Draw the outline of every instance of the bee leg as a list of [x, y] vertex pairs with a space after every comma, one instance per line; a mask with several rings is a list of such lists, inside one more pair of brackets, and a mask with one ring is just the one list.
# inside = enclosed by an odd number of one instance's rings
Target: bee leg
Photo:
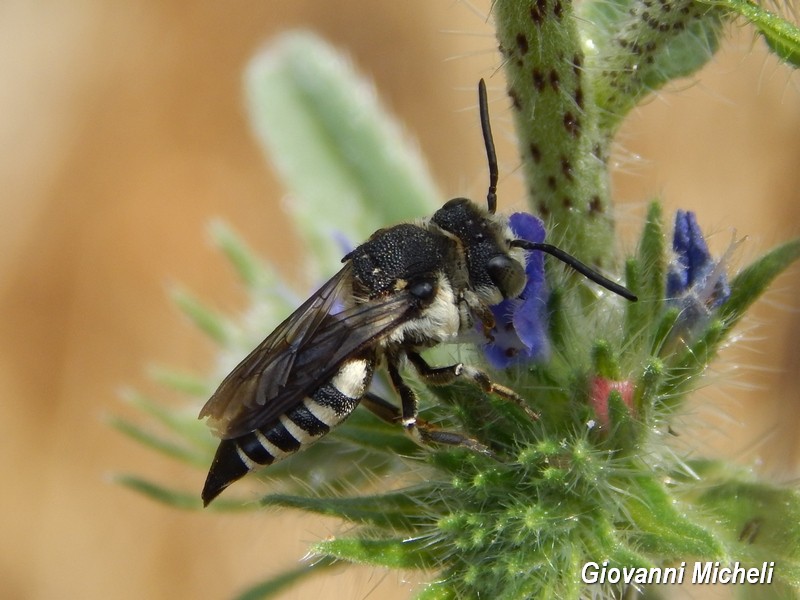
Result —
[[493, 337], [490, 331], [495, 327], [496, 323], [494, 315], [489, 306], [481, 301], [474, 292], [468, 291], [463, 294], [463, 300], [466, 304], [471, 315], [477, 316], [481, 324], [482, 333], [487, 340], [492, 341]]
[[374, 393], [368, 391], [361, 400], [361, 404], [385, 422], [396, 425], [402, 422], [402, 413], [397, 407]]
[[486, 373], [474, 367], [461, 363], [443, 367], [431, 367], [420, 354], [413, 352], [408, 352], [407, 357], [422, 378], [431, 385], [446, 385], [452, 383], [460, 378], [465, 378], [473, 383], [486, 393], [493, 394], [513, 403], [521, 409], [533, 420], [539, 420], [539, 415], [530, 408], [522, 397], [506, 386], [493, 382]]
[[396, 364], [390, 360], [388, 366], [390, 378], [402, 401], [402, 411], [388, 402], [371, 393], [365, 395], [362, 402], [366, 407], [379, 417], [391, 423], [401, 423], [410, 437], [419, 444], [424, 446], [433, 443], [464, 447], [489, 456], [495, 456], [488, 447], [478, 441], [456, 432], [441, 430], [419, 418], [417, 414], [417, 398], [415, 393], [405, 382], [400, 374]]

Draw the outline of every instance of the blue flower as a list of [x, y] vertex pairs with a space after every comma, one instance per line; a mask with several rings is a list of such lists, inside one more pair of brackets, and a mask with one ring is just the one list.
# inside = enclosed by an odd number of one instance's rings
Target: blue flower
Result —
[[693, 212], [678, 210], [676, 214], [673, 241], [674, 258], [669, 265], [667, 277], [667, 296], [669, 301], [687, 308], [699, 308], [708, 311], [718, 308], [731, 296], [725, 266], [726, 260], [715, 261], [711, 256], [704, 237]]
[[[550, 347], [547, 335], [547, 301], [549, 292], [546, 285], [544, 270], [544, 255], [540, 252], [527, 252], [526, 267], [527, 282], [519, 298], [505, 300], [491, 308], [496, 321], [495, 327], [490, 331], [491, 341], [486, 344], [483, 349], [489, 363], [496, 369], [508, 368], [512, 365], [546, 359], [549, 354]], [[510, 227], [517, 238], [539, 243], [545, 240], [545, 230], [543, 222], [535, 216], [525, 213], [513, 213], [509, 219]]]

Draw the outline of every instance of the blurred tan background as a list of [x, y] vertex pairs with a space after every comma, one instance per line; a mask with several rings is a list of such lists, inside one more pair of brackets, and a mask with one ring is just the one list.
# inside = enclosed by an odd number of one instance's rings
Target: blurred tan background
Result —
[[[179, 281], [223, 310], [244, 308], [244, 297], [229, 269], [209, 243], [207, 222], [218, 215], [230, 222], [260, 253], [277, 261], [296, 279], [298, 245], [277, 206], [283, 193], [246, 128], [240, 74], [249, 57], [269, 36], [291, 27], [311, 27], [347, 50], [419, 141], [445, 197], [485, 193], [485, 165], [474, 102], [475, 82], [483, 75], [495, 89], [492, 112], [498, 137], [510, 131], [494, 40], [483, 15], [489, 5], [451, 2], [242, 1], [235, 3], [53, 1], [41, 3], [7, 0], [0, 8], [0, 383], [4, 400], [0, 428], [0, 597], [5, 599], [94, 598], [222, 598], [296, 562], [311, 540], [339, 531], [336, 523], [288, 514], [228, 516], [178, 512], [150, 502], [108, 482], [109, 473], [133, 471], [199, 491], [204, 476], [143, 449], [110, 429], [102, 419], [109, 414], [132, 414], [119, 400], [118, 389], [126, 385], [163, 395], [143, 374], [153, 362], [202, 371], [212, 363], [212, 345], [185, 322], [165, 297], [166, 284]], [[718, 254], [728, 246], [732, 227], [749, 236], [741, 262], [800, 230], [800, 80], [764, 54], [761, 42], [738, 30], [711, 66], [696, 79], [650, 101], [625, 126], [617, 188], [623, 225], [638, 227], [647, 198], [662, 193], [668, 206], [695, 209]], [[696, 415], [723, 418], [704, 441], [783, 480], [797, 474], [799, 300], [800, 278], [796, 269], [758, 307], [741, 349], [725, 353], [713, 390], [699, 393], [724, 409], [696, 408]], [[410, 586], [399, 577], [368, 569], [342, 570], [287, 594], [288, 598], [408, 597]], [[501, 143], [501, 208], [520, 207], [514, 147]]]

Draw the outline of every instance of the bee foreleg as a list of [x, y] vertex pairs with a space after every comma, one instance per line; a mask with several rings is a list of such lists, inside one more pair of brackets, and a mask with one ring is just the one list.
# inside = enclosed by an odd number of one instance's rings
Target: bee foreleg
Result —
[[481, 301], [475, 293], [467, 290], [462, 297], [468, 308], [471, 314], [477, 317], [481, 324], [482, 333], [488, 340], [492, 340], [491, 331], [496, 323], [494, 315], [488, 305]]
[[407, 355], [409, 360], [414, 366], [419, 375], [428, 383], [432, 385], [446, 385], [452, 383], [460, 378], [464, 378], [472, 382], [485, 392], [496, 395], [515, 404], [520, 408], [533, 420], [538, 420], [539, 415], [530, 408], [524, 399], [511, 389], [507, 387], [492, 381], [486, 373], [474, 367], [460, 363], [444, 367], [431, 367], [420, 354], [410, 351]]
[[[401, 398], [402, 404], [402, 412], [389, 403], [373, 394], [365, 395], [365, 406], [378, 416], [390, 422], [401, 422], [409, 436], [421, 445], [428, 445], [434, 443], [465, 447], [469, 449], [486, 455], [493, 456], [489, 448], [479, 442], [460, 433], [441, 430], [419, 418], [417, 414], [417, 397], [415, 393], [405, 382], [400, 374], [395, 362], [390, 360], [387, 365], [391, 381]], [[384, 418], [389, 415], [389, 419]]]

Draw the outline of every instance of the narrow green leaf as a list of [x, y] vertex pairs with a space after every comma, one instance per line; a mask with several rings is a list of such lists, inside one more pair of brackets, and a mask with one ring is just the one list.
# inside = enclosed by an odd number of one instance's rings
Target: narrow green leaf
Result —
[[197, 467], [205, 468], [208, 464], [208, 457], [196, 450], [189, 449], [175, 442], [160, 437], [147, 430], [124, 419], [114, 417], [109, 420], [109, 424], [117, 430], [145, 446], [165, 455]]
[[664, 350], [668, 346], [667, 342], [681, 315], [681, 310], [677, 307], [668, 307], [657, 321], [657, 325], [652, 340], [651, 353], [663, 357], [665, 361], [669, 360], [671, 353]]
[[244, 284], [251, 290], [257, 289], [266, 285], [274, 284], [276, 278], [274, 272], [257, 258], [253, 252], [235, 231], [226, 223], [216, 219], [210, 224], [210, 229], [213, 240], [229, 261]]
[[662, 207], [659, 202], [655, 201], [650, 204], [635, 260], [629, 260], [626, 266], [627, 283], [638, 297], [638, 302], [626, 304], [625, 323], [625, 337], [630, 353], [636, 355], [635, 348], [651, 353], [654, 347], [660, 346], [660, 341], [654, 344], [652, 335], [655, 331], [655, 338], [661, 340], [661, 336], [667, 334], [654, 329], [653, 325], [662, 318], [663, 305], [665, 297], [666, 269], [667, 262], [665, 236], [663, 229]]
[[197, 374], [180, 371], [170, 367], [156, 366], [152, 366], [148, 371], [149, 376], [157, 382], [172, 389], [192, 396], [204, 398], [208, 397], [213, 391], [211, 384], [205, 379]]
[[[133, 475], [123, 475], [114, 475], [114, 481], [147, 497], [158, 502], [177, 508], [187, 510], [200, 510], [204, 508], [199, 492], [187, 492], [170, 488]], [[232, 500], [222, 498], [215, 500], [205, 511], [230, 512], [251, 511], [260, 508], [257, 503]]]
[[664, 365], [662, 361], [657, 358], [652, 358], [645, 366], [643, 371], [636, 384], [634, 405], [636, 414], [640, 416], [641, 420], [645, 423], [651, 423], [650, 418], [652, 413], [653, 405], [658, 395], [659, 388], [664, 376]]
[[648, 554], [657, 556], [664, 560], [676, 559], [681, 560], [687, 557], [700, 557], [706, 560], [718, 560], [726, 556], [723, 545], [711, 532], [698, 525], [685, 514], [689, 507], [683, 507], [673, 499], [655, 479], [640, 477], [633, 481], [634, 487], [630, 486], [630, 480], [627, 488], [631, 495], [625, 504], [625, 508], [631, 519], [633, 525], [627, 533], [632, 541], [633, 546]]
[[638, 290], [639, 302], [628, 304], [629, 310], [637, 310], [641, 313], [636, 325], [641, 328], [652, 324], [660, 313], [665, 294], [667, 262], [666, 239], [663, 226], [662, 208], [659, 202], [652, 202], [649, 207], [638, 249], [638, 260], [640, 267], [640, 284]]
[[783, 244], [775, 248], [743, 269], [731, 282], [731, 295], [719, 311], [721, 317], [724, 321], [726, 332], [731, 330], [738, 322], [752, 303], [760, 297], [775, 278], [785, 270], [800, 257], [800, 238]]
[[321, 541], [312, 547], [313, 552], [325, 556], [354, 563], [397, 569], [421, 569], [434, 568], [441, 565], [441, 560], [436, 551], [436, 546], [426, 539], [405, 539], [399, 538], [389, 539], [367, 540], [348, 538]]
[[698, 0], [708, 5], [725, 7], [744, 17], [755, 26], [764, 38], [768, 46], [780, 59], [794, 67], [800, 66], [800, 28], [789, 21], [766, 9], [752, 0]]
[[193, 323], [197, 327], [219, 345], [226, 346], [232, 341], [234, 328], [232, 324], [227, 318], [203, 304], [199, 299], [181, 287], [177, 287], [172, 290], [171, 295], [173, 301], [177, 306]]
[[124, 390], [122, 394], [125, 401], [146, 414], [154, 418], [157, 422], [178, 435], [183, 439], [206, 453], [212, 452], [217, 443], [210, 434], [205, 424], [197, 419], [194, 410], [190, 412], [180, 411], [157, 402], [133, 390]]
[[190, 510], [194, 510], [202, 508], [202, 502], [198, 494], [193, 494], [168, 488], [139, 477], [134, 475], [117, 475], [113, 477], [115, 482], [138, 492], [149, 498], [176, 508]]
[[432, 502], [427, 498], [431, 490], [421, 491], [405, 490], [401, 492], [381, 495], [343, 498], [339, 497], [309, 497], [281, 494], [272, 494], [262, 498], [261, 503], [268, 506], [278, 506], [294, 508], [340, 518], [350, 521], [395, 530], [411, 531], [423, 513], [420, 494], [426, 497], [427, 503]]
[[625, 403], [620, 392], [616, 390], [612, 390], [608, 396], [608, 411], [609, 419], [613, 426], [613, 436], [620, 453], [638, 449], [638, 443], [643, 434], [641, 425], [631, 414], [631, 407]]
[[[697, 382], [697, 377], [703, 373], [708, 365], [715, 356], [720, 345], [724, 340], [728, 330], [721, 319], [715, 318], [710, 321], [703, 332], [693, 340], [690, 346], [675, 354], [677, 360], [670, 362], [661, 393], [664, 398], [661, 406], [669, 410], [673, 410], [681, 405], [686, 393], [695, 387]], [[681, 341], [676, 341], [677, 345]]]
[[383, 454], [389, 454], [399, 456], [413, 456], [419, 453], [419, 446], [410, 439], [401, 425], [392, 425], [381, 421], [376, 417], [363, 410], [356, 412], [341, 426], [336, 429], [336, 436], [360, 447]]
[[796, 587], [800, 585], [800, 492], [795, 489], [779, 488], [758, 482], [729, 480], [713, 484], [704, 480], [702, 484], [704, 491], [697, 500], [698, 505], [714, 517], [713, 526], [724, 532], [734, 555], [756, 565], [766, 562], [775, 561], [775, 576]]
[[611, 380], [619, 380], [621, 376], [620, 371], [619, 360], [614, 354], [612, 346], [607, 340], [596, 340], [592, 348], [593, 372], [601, 377]]
[[313, 563], [303, 564], [294, 569], [288, 571], [251, 587], [235, 597], [234, 600], [262, 600], [270, 598], [281, 592], [300, 581], [314, 574], [319, 573], [335, 565], [337, 561], [323, 557]]
[[446, 582], [432, 582], [425, 585], [423, 589], [416, 595], [416, 600], [455, 600], [458, 596], [457, 592], [451, 585]]
[[294, 197], [289, 207], [301, 233], [325, 270], [336, 268], [337, 260], [344, 252], [335, 236], [344, 236], [349, 244], [359, 243], [379, 227], [428, 214], [440, 203], [432, 179], [413, 145], [406, 141], [400, 128], [378, 103], [374, 90], [335, 49], [308, 32], [292, 32], [282, 36], [254, 59], [248, 67], [245, 80], [249, 112], [256, 135]]

